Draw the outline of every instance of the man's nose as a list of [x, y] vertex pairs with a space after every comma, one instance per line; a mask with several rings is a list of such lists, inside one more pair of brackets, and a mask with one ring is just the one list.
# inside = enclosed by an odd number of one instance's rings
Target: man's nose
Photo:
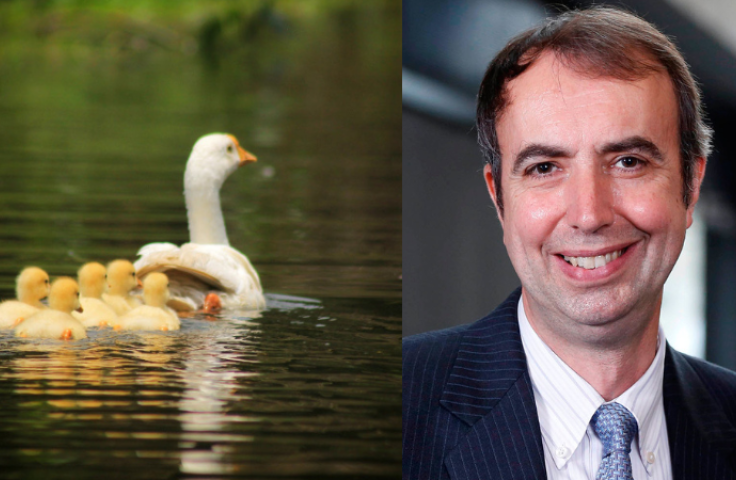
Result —
[[591, 169], [587, 171], [579, 171], [574, 173], [567, 185], [568, 208], [566, 214], [567, 223], [574, 229], [587, 233], [594, 233], [604, 227], [612, 224], [614, 220], [614, 200], [611, 185], [611, 180], [607, 174], [597, 169]]

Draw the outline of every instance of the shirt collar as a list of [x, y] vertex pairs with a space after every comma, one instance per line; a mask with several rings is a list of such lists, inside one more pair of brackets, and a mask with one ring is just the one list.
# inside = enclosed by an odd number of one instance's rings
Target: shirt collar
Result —
[[[593, 414], [605, 401], [592, 386], [561, 360], [537, 334], [531, 326], [525, 313], [521, 297], [518, 304], [518, 314], [521, 337], [532, 382], [544, 444], [554, 452], [552, 456], [558, 469], [563, 467], [583, 440]], [[638, 452], [643, 461], [647, 452], [654, 451], [659, 441], [656, 408], [662, 405], [662, 385], [664, 372], [665, 342], [664, 333], [660, 326], [658, 334], [657, 352], [651, 365], [641, 378], [614, 401], [620, 403], [632, 412], [639, 426]]]

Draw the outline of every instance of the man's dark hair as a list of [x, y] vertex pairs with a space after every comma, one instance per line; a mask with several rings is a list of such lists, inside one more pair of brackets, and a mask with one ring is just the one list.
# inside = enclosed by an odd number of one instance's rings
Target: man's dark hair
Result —
[[497, 137], [496, 124], [508, 102], [508, 83], [521, 74], [543, 53], [552, 52], [567, 67], [592, 78], [603, 77], [632, 81], [642, 79], [656, 72], [666, 72], [672, 82], [678, 105], [679, 116], [680, 152], [683, 176], [683, 199], [686, 206], [690, 204], [694, 166], [697, 158], [710, 154], [712, 130], [706, 125], [701, 105], [700, 91], [683, 57], [674, 44], [651, 24], [631, 13], [609, 7], [594, 7], [589, 9], [565, 12], [514, 38], [496, 56], [487, 69], [478, 93], [477, 118], [478, 140], [485, 158], [491, 165], [499, 212], [503, 215], [503, 201], [501, 185], [501, 155]]

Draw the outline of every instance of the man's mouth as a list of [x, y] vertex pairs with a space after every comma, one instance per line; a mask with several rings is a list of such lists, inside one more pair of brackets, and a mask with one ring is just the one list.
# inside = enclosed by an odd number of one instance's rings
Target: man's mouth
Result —
[[561, 256], [564, 260], [575, 267], [591, 270], [602, 267], [621, 256], [628, 248], [628, 247], [601, 255], [585, 257]]

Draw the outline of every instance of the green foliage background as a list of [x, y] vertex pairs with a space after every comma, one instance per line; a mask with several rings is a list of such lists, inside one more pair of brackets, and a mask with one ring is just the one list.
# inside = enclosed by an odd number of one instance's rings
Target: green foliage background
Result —
[[244, 47], [258, 35], [279, 35], [290, 25], [317, 21], [323, 17], [361, 9], [370, 11], [401, 8], [399, 1], [375, 0], [364, 2], [352, 0], [86, 0], [0, 0], [0, 59], [17, 54], [37, 42], [52, 47], [64, 47], [68, 52], [80, 55], [94, 52], [117, 55], [129, 52], [165, 52], [189, 55], [198, 53], [208, 55], [229, 53]]

